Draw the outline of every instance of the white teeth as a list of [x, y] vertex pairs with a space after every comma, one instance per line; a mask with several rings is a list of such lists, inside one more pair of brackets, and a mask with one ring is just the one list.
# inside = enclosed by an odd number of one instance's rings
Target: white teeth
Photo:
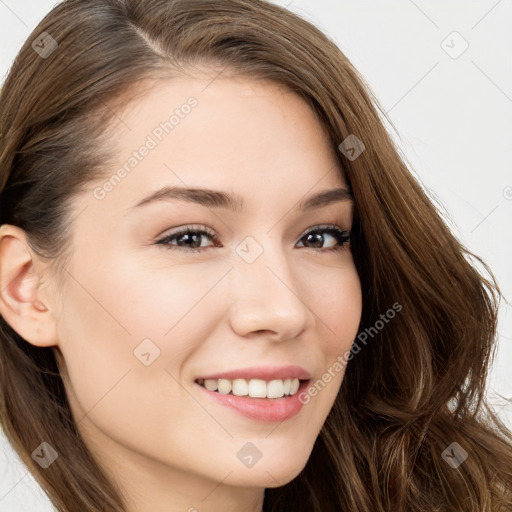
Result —
[[206, 379], [204, 382], [204, 387], [209, 390], [214, 391], [216, 391], [218, 388], [218, 381], [215, 379]]
[[226, 379], [219, 379], [218, 382], [218, 389], [219, 393], [224, 394], [229, 394], [232, 388], [231, 381]]
[[271, 380], [267, 385], [267, 397], [270, 398], [279, 398], [283, 396], [284, 394], [284, 385], [282, 380]]
[[236, 395], [237, 396], [245, 396], [249, 394], [249, 389], [247, 381], [244, 379], [235, 379], [233, 380], [232, 389], [232, 394]]
[[280, 398], [284, 396], [294, 395], [298, 390], [300, 383], [299, 379], [279, 379], [268, 381], [260, 379], [236, 379], [232, 380], [224, 379], [207, 379], [203, 381], [199, 381], [205, 388], [211, 391], [217, 391], [222, 394], [232, 394], [238, 396], [249, 396], [255, 398]]
[[299, 387], [299, 380], [297, 379], [293, 379], [290, 384], [290, 394], [292, 395], [296, 393]]
[[265, 398], [267, 395], [267, 390], [266, 381], [259, 379], [251, 379], [249, 382], [249, 396], [256, 398]]

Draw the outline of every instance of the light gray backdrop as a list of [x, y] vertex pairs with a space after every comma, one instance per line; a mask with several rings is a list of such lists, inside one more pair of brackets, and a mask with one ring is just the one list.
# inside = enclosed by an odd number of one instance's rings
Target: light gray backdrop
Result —
[[[329, 35], [365, 77], [399, 133], [400, 146], [420, 180], [442, 201], [456, 233], [472, 251], [483, 257], [496, 274], [507, 300], [512, 298], [512, 233], [510, 228], [512, 219], [512, 44], [512, 2], [502, 0], [458, 1], [434, 0], [353, 1], [343, 0], [273, 0], [314, 22]], [[40, 20], [58, 2], [46, 0], [0, 0], [0, 83], [4, 77], [16, 53]], [[12, 512], [51, 511], [49, 503], [3, 437], [0, 443], [0, 510]], [[507, 424], [512, 428], [512, 308], [504, 304], [501, 310], [499, 347], [490, 378], [489, 393]]]

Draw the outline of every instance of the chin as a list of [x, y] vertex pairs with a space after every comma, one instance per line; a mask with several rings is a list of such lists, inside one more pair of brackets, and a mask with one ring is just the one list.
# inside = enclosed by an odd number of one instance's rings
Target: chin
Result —
[[291, 457], [287, 459], [285, 454], [276, 454], [274, 460], [267, 460], [266, 465], [263, 458], [251, 468], [246, 471], [238, 470], [236, 475], [233, 474], [232, 485], [236, 485], [252, 487], [257, 487], [274, 488], [283, 486], [290, 482], [299, 475], [306, 465], [308, 458], [303, 458]]

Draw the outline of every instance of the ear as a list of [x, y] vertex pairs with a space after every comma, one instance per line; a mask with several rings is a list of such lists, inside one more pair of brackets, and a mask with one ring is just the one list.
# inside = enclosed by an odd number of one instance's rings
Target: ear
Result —
[[57, 327], [49, 303], [49, 296], [47, 297], [41, 285], [43, 264], [30, 247], [24, 230], [16, 226], [5, 224], [0, 227], [0, 313], [9, 325], [26, 341], [36, 346], [45, 347], [57, 344]]

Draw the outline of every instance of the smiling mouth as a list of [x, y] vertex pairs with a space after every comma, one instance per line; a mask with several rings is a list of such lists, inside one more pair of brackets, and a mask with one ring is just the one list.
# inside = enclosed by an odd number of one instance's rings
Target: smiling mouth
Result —
[[210, 391], [225, 395], [231, 395], [243, 397], [276, 399], [295, 395], [298, 391], [302, 383], [308, 381], [296, 378], [290, 379], [276, 379], [267, 381], [262, 379], [205, 379], [199, 378], [195, 382]]

